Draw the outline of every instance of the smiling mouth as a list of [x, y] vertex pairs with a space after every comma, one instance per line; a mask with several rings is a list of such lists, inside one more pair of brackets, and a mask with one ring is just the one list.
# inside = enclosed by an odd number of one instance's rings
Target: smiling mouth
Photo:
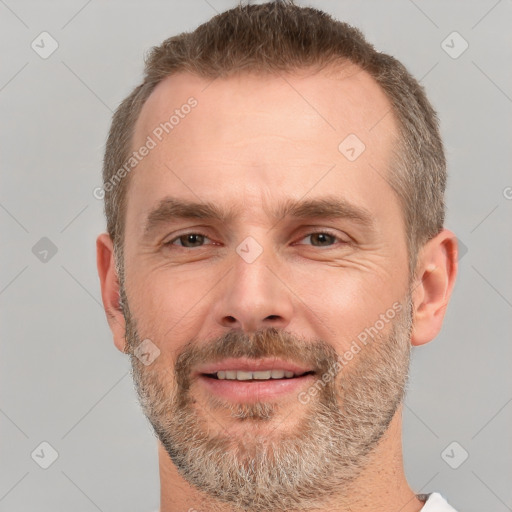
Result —
[[238, 370], [222, 370], [212, 373], [204, 373], [203, 376], [217, 380], [226, 380], [250, 382], [257, 382], [279, 380], [288, 380], [314, 374], [314, 371], [309, 371], [298, 373], [276, 369], [271, 370], [250, 371]]

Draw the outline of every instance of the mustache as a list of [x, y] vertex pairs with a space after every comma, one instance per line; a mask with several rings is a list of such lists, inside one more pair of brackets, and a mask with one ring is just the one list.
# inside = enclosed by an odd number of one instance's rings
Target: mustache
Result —
[[269, 327], [250, 334], [237, 330], [231, 331], [200, 345], [195, 338], [189, 341], [183, 348], [176, 361], [175, 370], [177, 381], [186, 383], [193, 368], [199, 364], [214, 363], [227, 358], [240, 358], [257, 359], [274, 357], [299, 364], [306, 365], [320, 374], [324, 374], [336, 363], [338, 355], [335, 349], [329, 344], [321, 339], [310, 340], [273, 327]]

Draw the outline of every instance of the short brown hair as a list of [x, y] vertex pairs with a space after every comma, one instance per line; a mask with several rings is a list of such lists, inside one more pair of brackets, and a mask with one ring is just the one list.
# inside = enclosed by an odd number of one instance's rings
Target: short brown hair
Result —
[[[409, 254], [409, 272], [414, 272], [418, 248], [442, 230], [444, 222], [444, 194], [446, 183], [446, 164], [436, 113], [429, 102], [422, 87], [398, 60], [386, 54], [377, 52], [358, 29], [337, 20], [316, 8], [295, 6], [292, 0], [285, 0], [256, 5], [240, 5], [216, 16], [193, 31], [171, 37], [152, 49], [146, 61], [144, 80], [119, 106], [114, 115], [106, 146], [103, 170], [103, 182], [112, 184], [116, 173], [130, 157], [134, 127], [145, 102], [157, 85], [165, 78], [177, 72], [189, 72], [204, 78], [213, 79], [243, 72], [277, 73], [302, 69], [319, 69], [331, 63], [351, 62], [368, 72], [381, 87], [390, 101], [399, 130], [396, 150], [387, 179], [397, 194], [404, 213]], [[113, 241], [118, 274], [123, 280], [123, 256], [126, 191], [129, 183], [128, 176], [105, 190], [105, 211], [108, 232]]]

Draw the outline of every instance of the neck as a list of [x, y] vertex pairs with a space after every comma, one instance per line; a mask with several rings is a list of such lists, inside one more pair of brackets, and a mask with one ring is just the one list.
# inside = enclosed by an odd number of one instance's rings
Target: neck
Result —
[[[365, 512], [377, 510], [381, 512], [419, 512], [424, 504], [418, 499], [407, 483], [403, 468], [401, 428], [402, 428], [402, 405], [397, 411], [386, 433], [375, 450], [370, 463], [354, 482], [341, 493], [334, 489], [330, 501], [321, 508], [315, 508], [315, 512], [340, 512], [348, 510], [352, 512]], [[161, 496], [160, 512], [235, 512], [230, 505], [216, 501], [190, 485], [181, 477], [164, 448], [158, 443]]]

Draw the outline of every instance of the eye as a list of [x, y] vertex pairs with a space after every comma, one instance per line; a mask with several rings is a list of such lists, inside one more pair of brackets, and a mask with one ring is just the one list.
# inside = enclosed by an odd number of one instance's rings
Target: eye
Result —
[[[163, 244], [165, 246], [170, 246], [186, 248], [195, 248], [205, 246], [205, 240], [211, 240], [204, 234], [197, 232], [189, 232], [174, 238]], [[301, 241], [310, 238], [312, 243], [310, 244], [298, 244], [301, 245], [311, 245], [315, 247], [329, 247], [339, 242], [343, 244], [350, 243], [329, 231], [324, 230], [310, 233], [301, 239]]]
[[[328, 247], [334, 245], [338, 241], [342, 243], [349, 243], [336, 235], [328, 231], [317, 231], [309, 234], [300, 240], [304, 240], [310, 238], [314, 247]], [[303, 245], [302, 243], [298, 245]]]
[[[190, 232], [181, 235], [169, 241], [164, 244], [166, 246], [173, 246], [177, 245], [182, 247], [187, 248], [201, 247], [206, 239], [210, 240], [207, 236], [200, 233]], [[180, 242], [179, 244], [175, 244], [176, 241]]]

